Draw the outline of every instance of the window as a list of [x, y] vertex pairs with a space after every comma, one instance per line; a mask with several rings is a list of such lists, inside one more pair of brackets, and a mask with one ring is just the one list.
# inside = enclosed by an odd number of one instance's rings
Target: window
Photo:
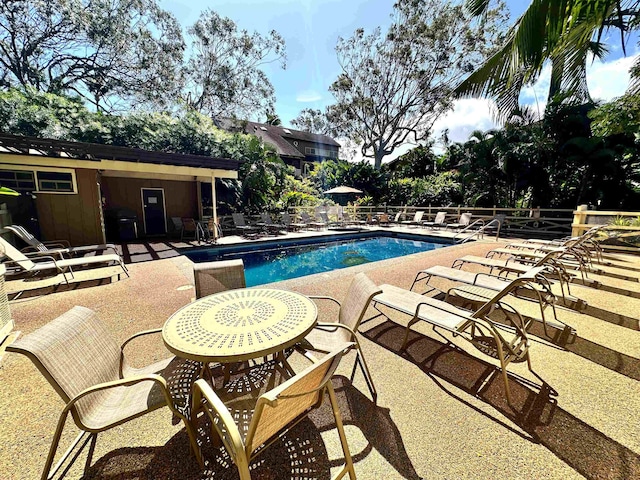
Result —
[[71, 170], [56, 169], [43, 167], [39, 167], [47, 170], [31, 170], [29, 167], [2, 165], [4, 167], [11, 167], [11, 169], [0, 168], [0, 185], [22, 192], [72, 193], [76, 193], [75, 178], [75, 173]]
[[291, 134], [291, 131], [290, 130], [285, 128], [284, 130], [283, 128], [284, 133], [289, 134]]
[[323, 149], [319, 148], [305, 147], [305, 154], [308, 155], [312, 155], [321, 157], [332, 158], [337, 158], [338, 154], [338, 151]]
[[28, 171], [0, 170], [0, 185], [19, 191], [32, 191], [36, 190], [34, 175], [34, 172]]
[[72, 173], [37, 171], [38, 185], [38, 191], [47, 192], [74, 192]]

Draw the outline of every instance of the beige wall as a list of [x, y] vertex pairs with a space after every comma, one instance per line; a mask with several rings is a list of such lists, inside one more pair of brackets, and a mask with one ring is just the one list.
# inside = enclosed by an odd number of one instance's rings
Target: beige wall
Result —
[[104, 242], [103, 234], [100, 219], [100, 201], [97, 184], [98, 174], [97, 170], [81, 169], [75, 169], [78, 194], [64, 194], [42, 193], [37, 194], [36, 204], [42, 240], [67, 240], [73, 245], [99, 244]]
[[138, 217], [138, 234], [143, 236], [144, 232], [141, 190], [143, 188], [163, 188], [164, 192], [167, 218], [174, 217], [198, 217], [197, 190], [197, 183], [193, 181], [176, 181], [153, 179], [154, 180], [132, 178], [110, 177], [103, 176], [101, 181], [102, 191], [106, 201], [105, 208], [127, 208], [136, 212]]

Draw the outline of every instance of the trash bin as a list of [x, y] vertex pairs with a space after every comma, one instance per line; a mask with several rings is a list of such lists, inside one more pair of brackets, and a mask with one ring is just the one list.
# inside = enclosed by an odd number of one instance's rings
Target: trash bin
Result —
[[105, 227], [107, 239], [111, 241], [117, 241], [121, 242], [134, 240], [138, 238], [137, 227], [137, 214], [132, 210], [125, 208], [118, 208], [105, 211]]

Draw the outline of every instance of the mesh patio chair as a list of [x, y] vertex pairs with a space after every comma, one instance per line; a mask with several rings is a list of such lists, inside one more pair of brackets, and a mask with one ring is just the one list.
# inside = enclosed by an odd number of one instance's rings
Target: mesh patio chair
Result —
[[294, 222], [291, 217], [290, 213], [286, 212], [282, 212], [282, 220], [284, 224], [288, 231], [295, 231], [307, 228], [309, 226], [305, 223], [299, 222]]
[[364, 273], [360, 273], [355, 276], [350, 285], [342, 304], [337, 300], [331, 297], [321, 296], [312, 296], [308, 298], [332, 301], [339, 306], [337, 321], [329, 322], [319, 322], [316, 326], [297, 347], [304, 353], [311, 351], [326, 353], [333, 350], [349, 342], [356, 351], [356, 358], [351, 375], [352, 382], [358, 365], [361, 369], [374, 402], [377, 400], [377, 392], [358, 340], [356, 333], [367, 309], [373, 297], [381, 292], [380, 288], [373, 283]]
[[110, 254], [87, 257], [79, 257], [68, 259], [56, 259], [51, 256], [42, 254], [32, 255], [28, 257], [17, 249], [3, 238], [0, 236], [0, 253], [10, 259], [2, 262], [7, 268], [7, 277], [20, 275], [30, 277], [46, 276], [47, 273], [51, 273], [62, 274], [66, 283], [68, 283], [67, 273], [73, 278], [73, 273], [72, 268], [77, 267], [100, 267], [114, 265], [119, 265], [128, 278], [129, 274], [122, 258], [116, 254]]
[[24, 227], [17, 225], [5, 226], [5, 228], [13, 233], [30, 246], [22, 250], [23, 253], [37, 251], [54, 255], [58, 254], [62, 257], [67, 256], [84, 255], [90, 253], [101, 253], [109, 250], [116, 254], [118, 253], [115, 244], [104, 244], [80, 246], [76, 247], [71, 247], [68, 241], [62, 240], [43, 242], [27, 231]]
[[244, 236], [249, 236], [254, 235], [260, 230], [257, 227], [247, 224], [244, 217], [243, 213], [232, 213], [232, 219], [234, 224], [234, 228], [236, 232]]
[[318, 221], [312, 220], [307, 212], [303, 211], [302, 210], [301, 215], [302, 221], [311, 227], [316, 229], [317, 230], [327, 227], [327, 223], [322, 221]]
[[[162, 407], [168, 406], [173, 413], [183, 420], [195, 455], [199, 456], [195, 435], [187, 418], [174, 407], [166, 381], [160, 374], [172, 361], [173, 357], [155, 363], [144, 368], [136, 369], [129, 366], [124, 355], [124, 347], [133, 340], [141, 336], [161, 332], [161, 329], [149, 330], [135, 334], [119, 346], [104, 324], [92, 310], [77, 306], [39, 329], [8, 346], [7, 351], [25, 355], [32, 361], [66, 404], [60, 416], [41, 478], [46, 480], [54, 477], [80, 443], [80, 451], [91, 441], [85, 467], [85, 476], [90, 465], [98, 433], [109, 429]], [[81, 432], [70, 448], [52, 469], [53, 462], [69, 412]], [[63, 476], [80, 452], [76, 452], [63, 472]]]
[[446, 211], [438, 211], [433, 221], [422, 222], [424, 227], [435, 228], [446, 227], [447, 225], [445, 221], [446, 219]]
[[408, 225], [406, 226], [413, 225], [420, 225], [422, 222], [422, 218], [424, 215], [424, 211], [416, 211], [412, 220], [408, 220], [400, 222], [401, 225]]
[[193, 270], [195, 282], [196, 296], [197, 299], [210, 295], [224, 291], [246, 287], [244, 271], [244, 265], [242, 259], [200, 263], [194, 263]]
[[461, 214], [457, 223], [454, 223], [446, 224], [446, 228], [459, 229], [466, 227], [471, 223], [472, 213], [468, 212]]
[[337, 367], [344, 352], [340, 349], [327, 355], [295, 376], [258, 397], [249, 395], [236, 399], [225, 401], [218, 396], [207, 382], [201, 379], [195, 382], [193, 397], [193, 419], [197, 420], [197, 413], [204, 411], [211, 421], [212, 437], [219, 437], [238, 470], [240, 480], [251, 480], [249, 463], [270, 445], [322, 404], [325, 392], [327, 392], [332, 409], [344, 456], [345, 463], [341, 469], [331, 480], [337, 480], [348, 474], [351, 480], [355, 480], [356, 476], [331, 378]]
[[180, 238], [181, 241], [188, 237], [189, 239], [196, 240], [200, 240], [200, 235], [199, 226], [197, 222], [193, 218], [183, 217], [181, 220], [182, 226]]
[[[450, 340], [439, 332], [441, 330], [448, 331], [456, 338], [461, 338], [471, 343], [481, 352], [499, 361], [508, 403], [512, 403], [506, 367], [510, 362], [526, 361], [529, 371], [539, 378], [532, 368], [529, 353], [530, 342], [526, 333], [531, 322], [524, 319], [520, 313], [501, 300], [514, 290], [534, 280], [532, 275], [524, 274], [511, 282], [473, 313], [443, 301], [428, 297], [391, 285], [380, 285], [383, 293], [373, 298], [374, 306], [381, 314], [387, 316], [377, 308], [380, 304], [413, 317], [406, 327], [402, 350], [407, 349], [410, 327], [419, 321], [424, 321], [433, 327], [433, 331], [441, 336], [447, 344], [451, 344]], [[506, 318], [506, 324], [494, 322], [488, 316], [496, 308], [500, 308]]]

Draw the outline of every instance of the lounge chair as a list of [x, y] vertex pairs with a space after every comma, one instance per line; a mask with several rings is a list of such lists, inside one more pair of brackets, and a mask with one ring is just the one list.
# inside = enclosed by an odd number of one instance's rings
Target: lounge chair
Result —
[[232, 213], [232, 217], [236, 233], [239, 233], [244, 236], [253, 236], [257, 234], [259, 230], [259, 228], [247, 224], [242, 213]]
[[282, 220], [284, 225], [288, 231], [296, 231], [307, 228], [309, 226], [305, 223], [297, 222], [293, 222], [290, 214], [286, 211], [282, 213]]
[[434, 228], [438, 227], [438, 228], [447, 226], [446, 221], [445, 223], [447, 213], [445, 212], [447, 211], [439, 211], [436, 215], [433, 221], [427, 221], [422, 224], [425, 227]]
[[116, 254], [109, 254], [87, 257], [79, 257], [67, 259], [56, 259], [51, 256], [38, 254], [37, 256], [32, 256], [28, 257], [18, 250], [8, 242], [4, 238], [0, 237], [0, 252], [10, 259], [2, 262], [7, 268], [7, 276], [16, 275], [34, 277], [53, 272], [57, 274], [62, 274], [66, 283], [68, 283], [67, 273], [71, 274], [71, 278], [73, 278], [73, 267], [99, 267], [115, 265], [119, 265], [128, 278], [129, 274], [122, 258]]
[[466, 227], [471, 223], [472, 213], [468, 212], [461, 214], [459, 219], [457, 223], [454, 223], [446, 224], [446, 228], [456, 229], [460, 229]]
[[[508, 403], [512, 403], [506, 367], [510, 362], [526, 360], [529, 369], [533, 374], [529, 353], [530, 342], [527, 336], [528, 322], [514, 309], [502, 301], [505, 296], [510, 294], [514, 289], [533, 281], [533, 276], [524, 275], [510, 282], [510, 283], [474, 312], [467, 311], [443, 301], [424, 296], [392, 285], [381, 285], [382, 293], [373, 298], [374, 306], [383, 315], [387, 316], [378, 308], [380, 304], [413, 317], [409, 322], [406, 328], [402, 349], [407, 347], [410, 327], [419, 321], [425, 321], [433, 327], [434, 331], [443, 337], [448, 343], [452, 343], [438, 331], [440, 330], [450, 331], [456, 338], [462, 338], [474, 345], [483, 353], [499, 360]], [[495, 307], [500, 307], [509, 321], [509, 325], [494, 322], [488, 317]]]
[[260, 212], [261, 221], [257, 225], [265, 229], [270, 233], [278, 234], [282, 230], [286, 230], [286, 226], [284, 224], [280, 224], [274, 223], [269, 213], [265, 212]]
[[357, 338], [356, 333], [372, 298], [381, 292], [380, 288], [373, 283], [364, 273], [360, 273], [355, 276], [350, 285], [342, 304], [337, 300], [331, 297], [319, 296], [309, 296], [313, 299], [329, 300], [338, 305], [339, 309], [336, 321], [325, 323], [320, 322], [305, 338], [303, 342], [298, 345], [298, 349], [304, 352], [317, 351], [325, 353], [333, 350], [347, 343], [352, 343], [352, 348], [356, 349], [356, 357], [351, 376], [352, 382], [357, 368], [359, 364], [374, 402], [377, 400], [377, 392]]
[[[81, 432], [73, 443], [76, 448], [79, 443], [82, 449], [91, 441], [84, 473], [86, 477], [99, 433], [162, 407], [169, 407], [175, 415], [184, 421], [194, 452], [199, 455], [194, 431], [184, 415], [175, 408], [166, 381], [160, 374], [169, 366], [174, 357], [137, 369], [128, 366], [123, 348], [137, 337], [154, 333], [161, 333], [161, 329], [149, 330], [135, 334], [119, 346], [104, 324], [92, 310], [77, 306], [37, 330], [21, 338], [6, 348], [8, 352], [23, 354], [31, 360], [61, 398], [66, 405], [62, 411], [52, 441], [41, 478], [45, 480], [53, 478], [75, 450], [71, 447], [52, 470], [53, 463], [67, 417], [70, 412], [74, 422]], [[42, 396], [49, 396], [51, 392], [43, 391]], [[35, 383], [27, 377], [24, 382]], [[79, 452], [69, 462], [74, 462]]]
[[89, 253], [101, 253], [110, 250], [115, 254], [118, 254], [116, 245], [112, 244], [103, 244], [71, 247], [68, 241], [62, 240], [47, 242], [42, 242], [30, 233], [24, 227], [17, 225], [13, 225], [4, 227], [13, 233], [30, 246], [22, 250], [23, 254], [32, 251], [36, 251], [46, 253], [52, 255], [58, 255], [63, 256], [66, 254], [70, 256], [85, 255]]
[[201, 237], [205, 235], [199, 224], [192, 218], [186, 217], [182, 217], [181, 220], [182, 227], [181, 231], [180, 240], [183, 241], [187, 236], [188, 239], [200, 241]]
[[[504, 277], [493, 276], [487, 273], [474, 273], [443, 266], [437, 265], [418, 272], [410, 288], [412, 292], [417, 283], [426, 280], [426, 285], [431, 288], [422, 294], [430, 293], [435, 290], [446, 293], [445, 302], [452, 293], [471, 301], [486, 302], [494, 296], [496, 291], [500, 291], [507, 287], [511, 280]], [[529, 284], [511, 292], [517, 297], [529, 301], [534, 301], [538, 303], [540, 308], [540, 317], [532, 317], [542, 322], [545, 332], [549, 336], [547, 329], [548, 324], [554, 328], [562, 330], [569, 328], [570, 333], [575, 333], [571, 328], [558, 319], [555, 307], [557, 300], [556, 296], [552, 291], [552, 284], [544, 275], [546, 267], [532, 267], [524, 274], [534, 278]], [[469, 286], [455, 286], [445, 292], [429, 284], [434, 277]], [[582, 308], [587, 305], [582, 301], [568, 295], [563, 295], [564, 305], [573, 304]], [[545, 309], [551, 305], [554, 320], [546, 320]]]
[[301, 215], [302, 221], [309, 226], [318, 230], [328, 227], [326, 222], [312, 220], [307, 212], [303, 211], [302, 210]]
[[[355, 473], [337, 401], [331, 382], [331, 378], [337, 367], [343, 354], [343, 349], [338, 349], [278, 386], [258, 397], [250, 395], [239, 397], [225, 398], [224, 392], [216, 392], [203, 378], [194, 383], [192, 416], [194, 421], [202, 410], [210, 418], [211, 438], [220, 438], [231, 459], [238, 469], [240, 480], [251, 480], [249, 464], [252, 459], [266, 450], [271, 443], [314, 410], [322, 405], [325, 393], [327, 391], [344, 456], [345, 464], [332, 479], [337, 480], [348, 474], [350, 479], [355, 479]], [[202, 454], [196, 456], [203, 468]], [[299, 465], [304, 470], [304, 464]]]
[[416, 211], [412, 220], [408, 220], [400, 222], [401, 225], [407, 225], [405, 226], [414, 225], [419, 225], [422, 223], [422, 219], [424, 215], [424, 211]]

